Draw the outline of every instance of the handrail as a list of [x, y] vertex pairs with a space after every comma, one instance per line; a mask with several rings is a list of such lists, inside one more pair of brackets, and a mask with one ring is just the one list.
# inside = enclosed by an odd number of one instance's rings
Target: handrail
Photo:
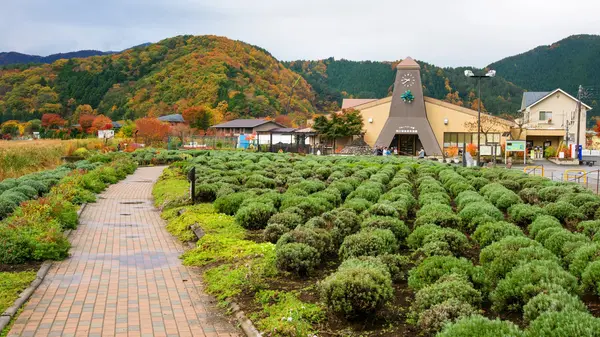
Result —
[[542, 175], [540, 176], [544, 177], [545, 175], [545, 170], [543, 165], [538, 165], [534, 166], [527, 166], [523, 169], [524, 173], [525, 173], [529, 175], [532, 171], [535, 177], [536, 174], [535, 172], [539, 169], [541, 169]]
[[570, 181], [571, 176], [572, 177], [578, 181], [576, 182], [580, 182], [581, 177], [582, 178], [584, 179], [584, 184], [585, 182], [587, 186], [587, 176], [588, 172], [584, 170], [576, 169], [572, 169], [568, 170], [565, 170], [564, 174], [564, 178], [566, 181]]

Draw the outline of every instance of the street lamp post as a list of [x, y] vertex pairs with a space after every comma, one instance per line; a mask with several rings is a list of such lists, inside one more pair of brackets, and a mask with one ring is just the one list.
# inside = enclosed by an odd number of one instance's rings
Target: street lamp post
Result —
[[480, 156], [480, 145], [481, 123], [481, 78], [490, 78], [495, 77], [497, 71], [493, 70], [489, 70], [486, 74], [482, 75], [475, 75], [472, 70], [465, 70], [464, 73], [466, 77], [470, 77], [477, 78], [478, 84], [478, 111], [477, 134], [477, 165], [479, 166], [481, 165]]

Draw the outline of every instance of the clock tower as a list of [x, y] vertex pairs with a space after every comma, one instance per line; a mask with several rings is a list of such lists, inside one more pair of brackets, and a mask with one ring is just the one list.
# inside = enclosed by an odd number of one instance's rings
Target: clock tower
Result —
[[397, 73], [393, 93], [389, 116], [376, 142], [375, 146], [390, 147], [388, 146], [398, 147], [401, 154], [415, 155], [420, 150], [419, 146], [423, 147], [427, 155], [441, 154], [441, 150], [427, 118], [420, 74], [420, 65], [409, 56], [397, 65]]

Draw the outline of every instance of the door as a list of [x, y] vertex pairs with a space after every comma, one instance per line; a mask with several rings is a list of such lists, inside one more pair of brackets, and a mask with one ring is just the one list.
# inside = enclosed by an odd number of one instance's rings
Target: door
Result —
[[415, 135], [398, 135], [398, 143], [399, 153], [400, 155], [411, 156], [415, 156], [416, 154], [417, 136]]

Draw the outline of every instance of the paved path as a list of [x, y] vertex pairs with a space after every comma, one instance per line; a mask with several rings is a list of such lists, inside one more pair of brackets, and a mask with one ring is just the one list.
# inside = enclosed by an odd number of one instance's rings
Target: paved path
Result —
[[223, 317], [219, 315], [210, 297], [203, 293], [200, 277], [182, 264], [178, 258], [184, 249], [164, 228], [165, 224], [152, 204], [151, 195], [152, 186], [162, 171], [161, 167], [139, 169], [125, 180], [111, 187], [101, 195], [97, 203], [88, 205], [81, 216], [79, 228], [70, 237], [72, 243], [71, 258], [55, 263], [18, 318], [8, 336], [235, 336], [239, 336], [238, 331]]

